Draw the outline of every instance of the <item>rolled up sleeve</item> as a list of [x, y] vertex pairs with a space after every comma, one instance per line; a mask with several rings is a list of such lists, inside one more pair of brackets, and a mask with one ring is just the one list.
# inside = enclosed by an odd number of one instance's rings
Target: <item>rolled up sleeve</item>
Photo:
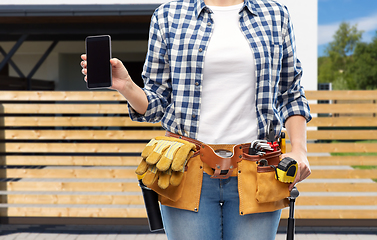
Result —
[[305, 96], [304, 90], [301, 84], [301, 80], [303, 71], [302, 69], [301, 62], [297, 59], [296, 52], [295, 39], [294, 35], [293, 28], [290, 18], [288, 16], [288, 20], [286, 26], [285, 33], [283, 37], [283, 55], [279, 86], [278, 96], [277, 101], [277, 108], [280, 113], [280, 117], [284, 125], [287, 119], [291, 116], [296, 115], [300, 115], [304, 117], [308, 123], [311, 119], [310, 110], [308, 102]]
[[150, 26], [150, 30], [148, 46], [148, 51], [143, 69], [142, 76], [144, 83], [144, 88], [143, 88], [148, 100], [148, 107], [146, 113], [142, 115], [138, 113], [129, 105], [129, 112], [131, 120], [142, 122], [159, 122], [162, 118], [168, 105], [171, 103], [171, 94], [172, 88], [171, 83], [169, 62], [166, 44], [164, 40], [164, 34], [160, 29], [157, 12], [155, 12], [152, 17]]

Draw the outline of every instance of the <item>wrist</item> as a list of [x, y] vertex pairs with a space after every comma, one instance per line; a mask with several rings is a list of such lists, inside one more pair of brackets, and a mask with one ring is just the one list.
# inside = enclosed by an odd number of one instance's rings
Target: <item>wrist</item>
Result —
[[135, 84], [130, 77], [129, 75], [128, 77], [121, 81], [120, 80], [120, 84], [118, 85], [116, 90], [121, 93], [121, 94], [127, 98], [127, 96], [129, 96], [135, 88]]
[[306, 159], [307, 155], [307, 151], [300, 149], [292, 149], [291, 153], [292, 151], [292, 153], [301, 157], [305, 157]]

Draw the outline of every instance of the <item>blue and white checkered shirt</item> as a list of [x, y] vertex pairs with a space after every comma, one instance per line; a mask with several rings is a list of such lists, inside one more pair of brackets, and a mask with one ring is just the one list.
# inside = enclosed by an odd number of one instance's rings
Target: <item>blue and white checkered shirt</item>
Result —
[[[145, 115], [140, 115], [130, 108], [130, 117], [134, 120], [139, 121], [156, 122], [161, 121], [163, 127], [168, 131], [188, 137], [196, 139], [200, 117], [201, 89], [203, 78], [204, 57], [213, 31], [216, 25], [211, 16], [212, 12], [205, 4], [203, 0], [176, 0], [161, 5], [154, 13], [151, 20], [148, 51], [142, 75], [145, 85], [144, 90], [150, 103]], [[308, 121], [311, 119], [309, 107], [300, 83], [302, 73], [301, 64], [296, 55], [295, 41], [292, 24], [286, 7], [272, 0], [245, 0], [244, 4], [239, 13], [239, 24], [240, 28], [249, 42], [255, 58], [257, 82], [256, 87], [256, 108], [258, 124], [258, 139], [264, 139], [267, 132], [267, 121], [271, 120], [275, 128], [276, 135], [278, 135], [287, 118], [294, 115], [303, 115]]]

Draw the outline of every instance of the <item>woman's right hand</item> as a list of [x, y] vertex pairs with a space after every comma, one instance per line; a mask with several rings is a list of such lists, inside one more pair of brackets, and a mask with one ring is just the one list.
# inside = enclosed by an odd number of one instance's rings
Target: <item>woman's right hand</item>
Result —
[[[123, 64], [119, 59], [114, 58], [109, 61], [112, 67], [112, 86], [109, 88], [116, 90], [122, 94], [128, 101], [128, 102], [136, 112], [143, 115], [147, 111], [148, 105], [148, 100], [144, 91], [138, 86], [133, 82], [127, 70]], [[82, 62], [81, 60], [82, 73], [85, 75], [84, 80], [87, 81], [87, 68], [86, 53], [81, 56]]]
[[[114, 58], [110, 60], [110, 63], [112, 67], [112, 86], [109, 88], [120, 91], [126, 89], [128, 85], [132, 84], [133, 83], [131, 78], [127, 70], [123, 64], [119, 59], [115, 58]], [[85, 75], [84, 80], [87, 81], [87, 67], [86, 54], [82, 54], [81, 57], [82, 60], [80, 64], [82, 68], [82, 73]]]

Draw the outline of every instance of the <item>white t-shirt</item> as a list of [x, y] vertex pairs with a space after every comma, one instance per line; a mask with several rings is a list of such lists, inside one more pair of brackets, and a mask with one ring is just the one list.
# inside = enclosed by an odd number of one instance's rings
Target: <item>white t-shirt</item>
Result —
[[204, 65], [198, 136], [198, 140], [210, 144], [235, 144], [251, 142], [257, 138], [257, 119], [255, 107], [256, 69], [255, 59], [249, 43], [239, 27], [239, 12], [244, 3], [226, 7], [212, 6], [208, 6], [213, 12], [214, 28], [204, 60]]

